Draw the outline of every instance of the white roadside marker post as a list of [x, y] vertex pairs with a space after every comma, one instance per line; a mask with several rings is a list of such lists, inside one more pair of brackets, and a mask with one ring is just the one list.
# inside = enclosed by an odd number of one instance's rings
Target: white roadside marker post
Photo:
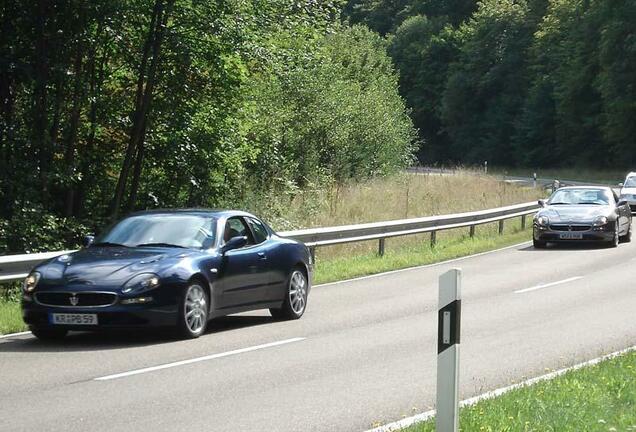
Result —
[[438, 326], [438, 352], [437, 375], [436, 424], [436, 432], [457, 432], [459, 424], [458, 413], [459, 413], [458, 396], [459, 366], [460, 323], [461, 315], [461, 269], [452, 269], [440, 276], [439, 281]]

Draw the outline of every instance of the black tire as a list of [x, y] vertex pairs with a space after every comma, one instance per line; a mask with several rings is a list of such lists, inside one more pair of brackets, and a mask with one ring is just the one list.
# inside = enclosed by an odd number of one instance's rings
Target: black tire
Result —
[[626, 243], [627, 243], [631, 242], [632, 236], [632, 226], [631, 221], [629, 227], [627, 234], [626, 234], [620, 238], [620, 241]]
[[30, 330], [34, 336], [43, 341], [59, 341], [65, 338], [68, 332], [66, 329], [52, 328], [35, 327], [31, 326]]
[[177, 326], [178, 334], [182, 339], [192, 339], [197, 338], [203, 334], [206, 330], [209, 317], [210, 306], [208, 293], [201, 283], [195, 281], [189, 284], [183, 291], [180, 300]]
[[545, 241], [537, 240], [533, 238], [533, 244], [534, 248], [539, 249], [545, 249], [547, 246], [547, 242]]
[[[270, 313], [274, 319], [291, 320], [299, 319], [304, 313], [306, 309], [308, 297], [308, 291], [309, 285], [305, 271], [299, 267], [294, 267], [288, 276], [286, 284], [286, 292], [285, 299], [281, 308], [270, 308]], [[302, 279], [302, 285], [300, 285]]]
[[619, 246], [620, 240], [618, 224], [618, 220], [616, 223], [616, 227], [614, 233], [613, 239], [609, 241], [608, 242], [608, 247], [613, 248], [615, 248]]

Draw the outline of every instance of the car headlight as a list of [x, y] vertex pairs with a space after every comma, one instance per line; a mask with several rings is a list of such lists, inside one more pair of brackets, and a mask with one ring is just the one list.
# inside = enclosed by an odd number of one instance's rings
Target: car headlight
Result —
[[36, 271], [32, 271], [27, 277], [24, 281], [23, 284], [23, 290], [28, 293], [29, 293], [33, 292], [39, 282], [41, 278], [41, 274]]
[[604, 216], [599, 216], [594, 220], [593, 225], [599, 227], [597, 226], [602, 226], [607, 224], [608, 222], [608, 218]]
[[144, 273], [135, 276], [128, 281], [124, 285], [122, 289], [122, 293], [140, 292], [155, 288], [159, 286], [160, 282], [159, 278], [156, 274], [150, 273]]
[[538, 225], [542, 226], [546, 226], [549, 224], [549, 220], [547, 216], [540, 216], [536, 218], [535, 217], [535, 221]]

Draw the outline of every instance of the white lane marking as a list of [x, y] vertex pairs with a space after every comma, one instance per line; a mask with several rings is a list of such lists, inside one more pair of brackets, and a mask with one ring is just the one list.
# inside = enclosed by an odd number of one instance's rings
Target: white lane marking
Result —
[[577, 280], [581, 279], [584, 277], [582, 276], [575, 276], [577, 277], [573, 277], [566, 279], [550, 283], [543, 284], [532, 287], [527, 288], [514, 291], [514, 293], [518, 294], [537, 290], [554, 286], [571, 282]]
[[389, 271], [348, 279], [326, 283], [315, 285], [313, 285], [313, 288], [339, 284], [351, 282], [373, 278], [398, 273], [423, 269], [445, 265], [464, 260], [478, 257], [506, 250], [511, 249], [530, 244], [531, 242], [529, 241], [493, 250], [465, 256], [452, 259], [435, 263], [417, 266], [409, 267], [401, 269]]
[[[513, 390], [531, 385], [543, 381], [549, 380], [555, 378], [568, 372], [597, 364], [601, 362], [636, 350], [636, 345], [593, 359], [561, 369], [508, 386], [501, 388], [461, 401], [459, 405], [462, 407], [473, 405], [483, 400], [490, 399], [501, 395]], [[366, 432], [393, 432], [433, 418], [436, 412], [435, 410], [430, 410], [410, 417], [365, 431]]]
[[186, 360], [135, 370], [96, 378], [93, 379], [96, 381], [104, 381], [146, 373], [164, 369], [176, 367], [209, 360], [225, 357], [258, 350], [283, 345], [304, 340], [307, 338], [300, 337], [249, 347], [235, 350]]
[[0, 339], [12, 337], [26, 335], [31, 333], [30, 331], [26, 331], [24, 332], [12, 333], [10, 334], [0, 335]]

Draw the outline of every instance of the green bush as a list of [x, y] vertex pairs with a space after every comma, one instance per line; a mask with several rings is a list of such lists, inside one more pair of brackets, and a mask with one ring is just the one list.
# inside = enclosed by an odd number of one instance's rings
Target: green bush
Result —
[[0, 221], [0, 245], [5, 254], [12, 254], [31, 253], [76, 248], [80, 246], [82, 237], [92, 231], [86, 225], [72, 218], [63, 218], [48, 213], [40, 206], [28, 204], [17, 209], [10, 221]]

